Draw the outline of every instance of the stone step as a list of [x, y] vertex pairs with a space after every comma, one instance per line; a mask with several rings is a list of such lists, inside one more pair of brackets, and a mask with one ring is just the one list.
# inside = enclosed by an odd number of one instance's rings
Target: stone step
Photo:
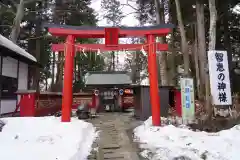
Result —
[[124, 159], [124, 156], [118, 153], [113, 153], [115, 154], [104, 154], [104, 159], [112, 159], [110, 160], [114, 159], [119, 159], [120, 158]]
[[102, 144], [104, 145], [100, 148], [105, 149], [119, 149], [121, 146], [117, 144]]

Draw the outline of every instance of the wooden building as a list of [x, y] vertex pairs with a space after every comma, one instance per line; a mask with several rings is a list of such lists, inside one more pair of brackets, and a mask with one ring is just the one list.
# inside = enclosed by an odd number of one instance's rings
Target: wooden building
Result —
[[19, 99], [15, 92], [18, 90], [27, 90], [28, 88], [28, 71], [29, 65], [37, 65], [37, 61], [36, 58], [31, 55], [23, 49], [8, 39], [0, 35], [0, 115], [7, 114], [14, 112]]

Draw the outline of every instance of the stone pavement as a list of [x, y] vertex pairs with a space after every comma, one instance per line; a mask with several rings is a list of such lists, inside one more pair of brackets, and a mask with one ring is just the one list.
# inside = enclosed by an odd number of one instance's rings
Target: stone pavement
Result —
[[99, 117], [96, 118], [91, 120], [87, 120], [90, 122], [100, 131], [98, 140], [93, 144], [93, 148], [97, 146], [97, 149], [93, 149], [92, 153], [89, 157], [89, 160], [139, 160], [139, 158], [138, 153], [137, 155], [138, 150], [134, 144], [133, 145], [132, 141], [127, 134], [127, 131], [136, 125], [137, 121], [131, 118], [131, 113], [115, 113], [111, 112], [113, 113], [100, 113]]

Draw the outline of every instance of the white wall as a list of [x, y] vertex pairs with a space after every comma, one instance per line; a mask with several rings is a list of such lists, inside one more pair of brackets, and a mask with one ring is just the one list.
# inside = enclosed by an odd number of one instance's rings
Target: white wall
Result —
[[[22, 62], [19, 62], [19, 72], [18, 85], [18, 89], [21, 90], [27, 90], [28, 88], [27, 89], [28, 83], [28, 65]], [[18, 96], [18, 104], [20, 100], [20, 96]]]
[[28, 85], [28, 65], [22, 62], [20, 62], [19, 65], [19, 74], [18, 85], [18, 89], [21, 90], [26, 90]]
[[[10, 77], [17, 78], [18, 65], [18, 61], [12, 58], [8, 57], [3, 57], [2, 74], [2, 75]], [[19, 66], [18, 89], [22, 90], [26, 90], [27, 89], [28, 77], [28, 65], [22, 62], [19, 62]], [[16, 105], [17, 104], [16, 100], [1, 100], [1, 105], [0, 113], [2, 114], [11, 112], [15, 111]], [[21, 97], [18, 97], [18, 103], [20, 98]]]
[[17, 78], [17, 73], [18, 61], [10, 57], [3, 57], [2, 66], [2, 75], [10, 77]]
[[1, 114], [4, 114], [14, 112], [16, 108], [16, 100], [1, 100]]

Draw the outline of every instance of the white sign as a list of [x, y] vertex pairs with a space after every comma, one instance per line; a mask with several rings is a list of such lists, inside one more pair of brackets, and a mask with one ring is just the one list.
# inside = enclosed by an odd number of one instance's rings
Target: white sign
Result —
[[212, 99], [212, 104], [215, 105], [231, 105], [232, 103], [231, 89], [230, 85], [229, 72], [228, 59], [227, 52], [225, 51], [218, 51], [212, 50], [214, 51], [208, 51], [209, 74], [210, 78], [210, 84]]
[[191, 78], [182, 78], [180, 79], [181, 87], [181, 94], [182, 110], [182, 118], [187, 120], [187, 119], [191, 120], [194, 119], [195, 113], [195, 107], [194, 92], [194, 88], [193, 79]]

